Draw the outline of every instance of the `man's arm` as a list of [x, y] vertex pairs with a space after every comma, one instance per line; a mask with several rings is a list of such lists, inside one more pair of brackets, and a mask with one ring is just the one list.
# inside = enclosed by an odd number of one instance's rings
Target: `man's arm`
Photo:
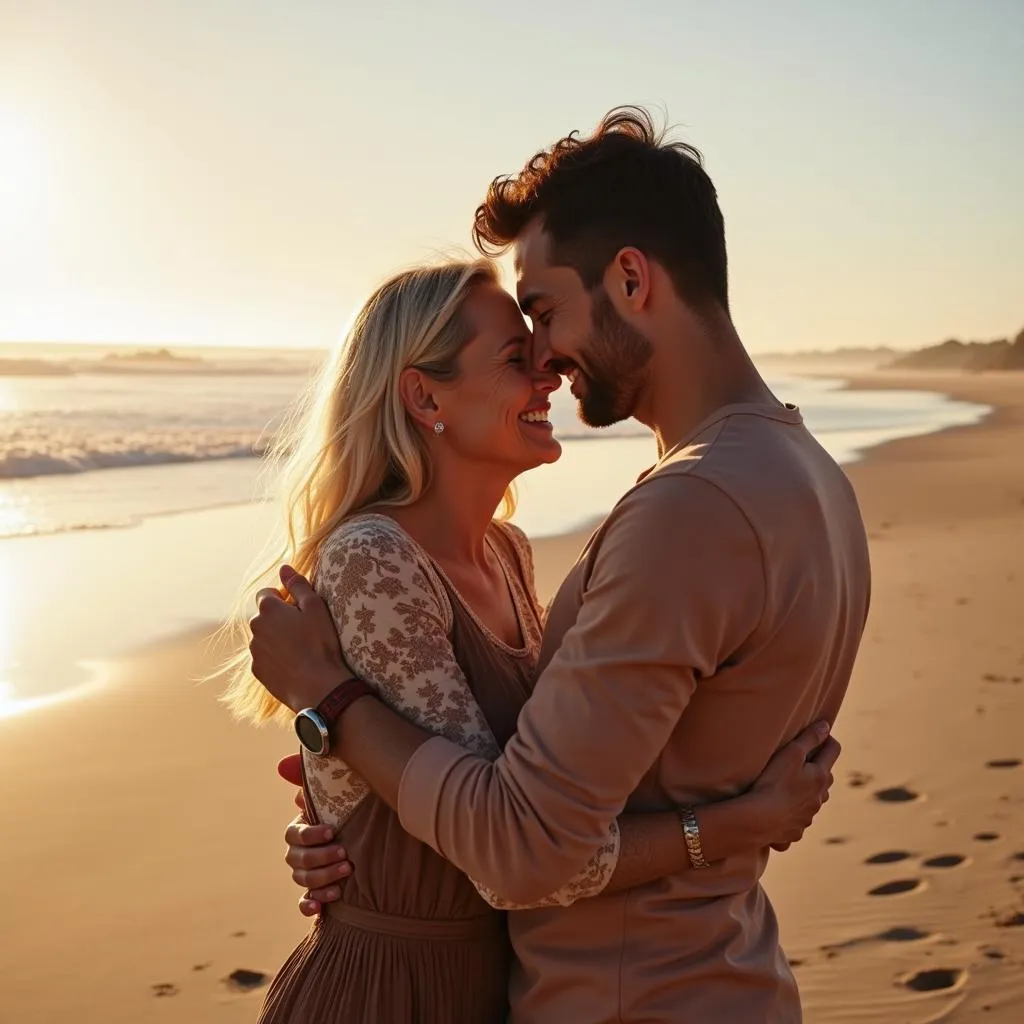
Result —
[[609, 827], [667, 742], [700, 679], [713, 674], [753, 631], [764, 612], [765, 588], [760, 547], [748, 522], [731, 500], [704, 480], [676, 475], [648, 482], [621, 503], [605, 526], [577, 621], [538, 682], [504, 754], [493, 764], [397, 719], [371, 697], [355, 702], [341, 720], [338, 738], [341, 754], [401, 816], [404, 827], [481, 883], [525, 904], [559, 888], [606, 842]]
[[[817, 722], [777, 751], [747, 794], [694, 808], [701, 830], [705, 858], [712, 863], [749, 850], [767, 847], [782, 851], [801, 838], [828, 797], [833, 780], [832, 770], [841, 750], [825, 722]], [[674, 812], [624, 815], [619, 818], [621, 841], [617, 864], [602, 893], [624, 891], [692, 867], [679, 831], [679, 816]], [[307, 823], [301, 789], [295, 799], [304, 815], [291, 823], [284, 834], [288, 850], [286, 861], [292, 869], [293, 880], [306, 891], [299, 904], [306, 917], [319, 913], [322, 905], [340, 899], [340, 883], [353, 871], [343, 847], [333, 844], [333, 829]], [[301, 787], [299, 755], [291, 755], [278, 764], [279, 775]]]

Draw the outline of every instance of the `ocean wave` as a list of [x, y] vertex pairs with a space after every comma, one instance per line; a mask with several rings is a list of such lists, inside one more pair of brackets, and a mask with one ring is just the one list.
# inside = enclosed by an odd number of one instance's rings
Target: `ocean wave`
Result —
[[201, 462], [226, 459], [257, 458], [265, 454], [266, 444], [258, 439], [228, 440], [199, 443], [193, 439], [183, 439], [175, 443], [162, 444], [149, 437], [134, 443], [115, 442], [52, 449], [13, 446], [0, 451], [0, 480], [9, 480], [85, 473], [97, 470]]

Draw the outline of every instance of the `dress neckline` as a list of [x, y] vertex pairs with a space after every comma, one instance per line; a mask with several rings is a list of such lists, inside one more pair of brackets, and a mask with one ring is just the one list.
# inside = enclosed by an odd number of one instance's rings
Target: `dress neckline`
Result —
[[485, 537], [485, 542], [497, 558], [513, 603], [514, 611], [523, 646], [516, 647], [508, 644], [495, 634], [481, 619], [434, 557], [394, 518], [383, 513], [371, 512], [361, 512], [350, 516], [346, 521], [350, 522], [359, 519], [370, 519], [383, 520], [403, 535], [444, 583], [446, 588], [489, 642], [503, 652], [518, 658], [532, 655], [523, 599], [515, 571], [509, 564], [505, 554], [491, 536], [491, 529], [501, 529], [493, 521]]

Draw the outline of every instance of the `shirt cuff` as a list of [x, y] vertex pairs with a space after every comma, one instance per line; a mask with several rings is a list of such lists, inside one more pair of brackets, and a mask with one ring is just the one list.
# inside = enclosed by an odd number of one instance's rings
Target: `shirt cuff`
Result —
[[426, 843], [444, 857], [437, 840], [437, 812], [445, 782], [453, 767], [461, 760], [472, 755], [463, 748], [441, 736], [434, 736], [420, 746], [406, 764], [400, 781], [398, 799], [398, 813], [400, 822], [404, 830], [421, 841]]

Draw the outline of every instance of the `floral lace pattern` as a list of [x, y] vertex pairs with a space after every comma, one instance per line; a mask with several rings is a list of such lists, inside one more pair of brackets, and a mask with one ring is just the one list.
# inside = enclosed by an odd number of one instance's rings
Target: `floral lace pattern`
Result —
[[[324, 542], [313, 582], [333, 614], [347, 662], [358, 675], [375, 687], [381, 699], [397, 712], [424, 729], [443, 736], [481, 757], [494, 761], [501, 752], [455, 658], [450, 638], [454, 618], [445, 587], [424, 551], [392, 520], [382, 515], [364, 515], [347, 520]], [[370, 791], [365, 781], [337, 757], [319, 758], [303, 750], [306, 782], [320, 820], [336, 828], [343, 824]], [[607, 841], [573, 879], [555, 893], [529, 906], [565, 905], [600, 892], [610, 879], [618, 859], [619, 830], [613, 821]], [[526, 580], [512, 591], [524, 593], [536, 611], [530, 546], [521, 531], [506, 525], [501, 527], [514, 544]], [[539, 615], [519, 615], [529, 656], [536, 660], [540, 643]], [[501, 909], [524, 909], [523, 905], [511, 903], [473, 881], [486, 902]]]

